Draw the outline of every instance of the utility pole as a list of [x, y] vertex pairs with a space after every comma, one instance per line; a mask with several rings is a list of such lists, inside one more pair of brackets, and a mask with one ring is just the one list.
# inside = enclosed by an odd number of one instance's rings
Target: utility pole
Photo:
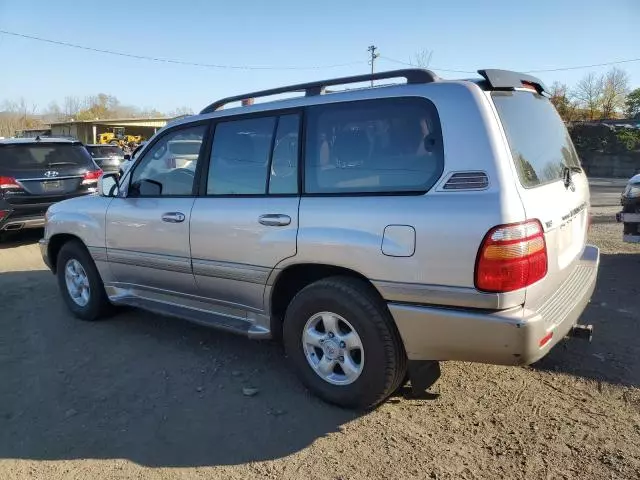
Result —
[[[374, 65], [375, 61], [380, 55], [376, 53], [377, 47], [374, 45], [370, 45], [367, 50], [370, 52], [371, 57], [369, 61], [369, 63], [371, 66], [371, 73], [373, 76], [374, 72]], [[373, 88], [373, 78], [371, 81], [371, 85]]]

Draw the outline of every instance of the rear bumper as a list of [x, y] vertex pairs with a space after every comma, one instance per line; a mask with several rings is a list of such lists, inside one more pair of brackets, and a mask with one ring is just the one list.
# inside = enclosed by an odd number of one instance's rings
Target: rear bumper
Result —
[[623, 237], [623, 241], [629, 243], [640, 243], [640, 213], [632, 212], [623, 212], [616, 213], [616, 220], [624, 224]]
[[[509, 310], [486, 312], [473, 310], [407, 305], [390, 303], [389, 307], [404, 343], [405, 349], [410, 360], [457, 360], [506, 365], [520, 365], [533, 363], [544, 356], [571, 331], [589, 302], [595, 288], [599, 261], [599, 249], [594, 246], [586, 246], [578, 265], [560, 288], [535, 311], [520, 306]], [[540, 341], [551, 336], [549, 340], [541, 346]]]
[[2, 225], [0, 231], [14, 231], [32, 228], [43, 228], [45, 224], [45, 216], [44, 213], [41, 215], [33, 215], [25, 216], [15, 215], [10, 215]]

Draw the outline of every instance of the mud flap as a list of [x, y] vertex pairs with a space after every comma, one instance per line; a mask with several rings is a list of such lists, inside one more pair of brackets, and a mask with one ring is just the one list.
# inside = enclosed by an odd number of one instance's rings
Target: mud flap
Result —
[[414, 360], [408, 362], [408, 372], [411, 383], [412, 393], [415, 396], [423, 395], [441, 376], [441, 371], [439, 362], [430, 360]]

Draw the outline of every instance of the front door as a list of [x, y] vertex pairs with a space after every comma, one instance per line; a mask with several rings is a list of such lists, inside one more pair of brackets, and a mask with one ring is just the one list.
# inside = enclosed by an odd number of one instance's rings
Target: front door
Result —
[[197, 293], [191, 266], [190, 255], [189, 228], [191, 212], [195, 199], [195, 172], [203, 139], [207, 128], [206, 124], [169, 129], [151, 145], [133, 167], [130, 177], [124, 196], [115, 198], [111, 202], [106, 215], [106, 240], [108, 260], [113, 274], [119, 286], [145, 292], [192, 294]]
[[262, 311], [265, 286], [270, 273], [281, 260], [295, 255], [298, 223], [298, 141], [300, 120], [298, 114], [275, 115], [263, 117], [223, 120], [216, 123], [208, 167], [205, 195], [196, 198], [191, 215], [191, 251], [194, 274], [200, 295], [220, 304], [247, 310]]

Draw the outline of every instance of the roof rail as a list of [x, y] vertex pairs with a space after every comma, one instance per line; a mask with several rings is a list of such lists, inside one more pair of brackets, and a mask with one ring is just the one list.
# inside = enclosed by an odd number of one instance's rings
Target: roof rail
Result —
[[329, 79], [325, 80], [299, 84], [254, 92], [224, 98], [209, 105], [200, 112], [200, 114], [211, 113], [232, 102], [292, 92], [305, 92], [306, 96], [322, 95], [327, 86], [339, 85], [395, 78], [405, 78], [408, 84], [415, 84], [435, 82], [439, 79], [437, 75], [429, 70], [421, 69], [402, 69], [390, 71]]
[[542, 81], [536, 77], [526, 74], [513, 71], [494, 69], [485, 69], [483, 70], [478, 70], [478, 72], [487, 82], [492, 89], [499, 90], [513, 90], [516, 88], [520, 88], [527, 84], [534, 86], [539, 93], [549, 92], [549, 91]]

